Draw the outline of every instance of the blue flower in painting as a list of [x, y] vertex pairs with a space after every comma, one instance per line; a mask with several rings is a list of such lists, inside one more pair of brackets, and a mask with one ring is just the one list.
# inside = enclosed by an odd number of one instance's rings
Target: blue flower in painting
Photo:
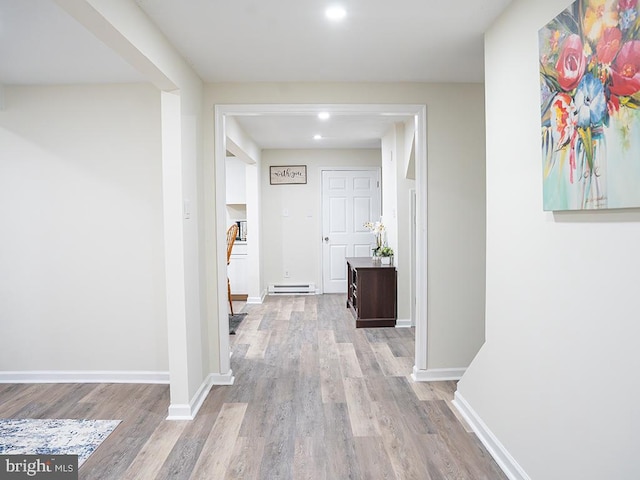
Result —
[[577, 116], [577, 126], [584, 127], [595, 126], [601, 124], [607, 111], [607, 103], [603, 86], [600, 80], [594, 77], [591, 73], [587, 73], [582, 78], [577, 88], [574, 98], [574, 104], [576, 108]]
[[621, 30], [625, 31], [635, 24], [637, 13], [635, 9], [624, 10], [620, 12], [619, 23]]
[[549, 87], [546, 82], [541, 82], [541, 90], [540, 94], [541, 98], [541, 104], [542, 106], [546, 105], [549, 100], [554, 94]]

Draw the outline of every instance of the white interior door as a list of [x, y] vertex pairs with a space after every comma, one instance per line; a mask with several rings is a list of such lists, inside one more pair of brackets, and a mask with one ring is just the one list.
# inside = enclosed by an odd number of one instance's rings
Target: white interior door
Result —
[[375, 237], [364, 226], [364, 222], [380, 220], [380, 175], [378, 169], [370, 170], [324, 170], [322, 177], [323, 246], [323, 293], [346, 293], [346, 257], [370, 257]]

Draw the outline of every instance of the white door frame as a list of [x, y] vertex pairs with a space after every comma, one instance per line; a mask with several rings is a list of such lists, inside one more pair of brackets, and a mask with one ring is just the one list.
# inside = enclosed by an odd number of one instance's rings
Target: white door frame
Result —
[[226, 145], [225, 116], [264, 115], [308, 115], [321, 111], [326, 111], [334, 115], [405, 115], [414, 117], [416, 129], [416, 212], [416, 291], [421, 293], [417, 295], [416, 312], [415, 351], [415, 364], [413, 368], [413, 378], [418, 380], [427, 369], [427, 267], [427, 124], [426, 105], [404, 104], [246, 104], [240, 105], [216, 105], [214, 111], [215, 162], [216, 216], [216, 248], [218, 291], [218, 345], [220, 374], [231, 374], [226, 297], [226, 254], [224, 196], [226, 189], [225, 178]]
[[[381, 184], [381, 168], [373, 166], [359, 166], [355, 167], [343, 166], [333, 166], [331, 167], [319, 167], [318, 170], [319, 177], [321, 180], [319, 187], [319, 195], [322, 200], [323, 196], [323, 178], [324, 180], [323, 172], [328, 171], [377, 171], [377, 179]], [[319, 269], [322, 281], [320, 293], [324, 293], [324, 254], [323, 246], [324, 241], [321, 234], [320, 243], [320, 247], [321, 251]], [[319, 216], [319, 230], [324, 234], [323, 227], [324, 211], [322, 210], [324, 207], [323, 201], [321, 201], [321, 212]], [[378, 191], [379, 196], [378, 199], [378, 209], [380, 213], [382, 210], [382, 199], [381, 190], [379, 186]]]
[[410, 256], [410, 299], [411, 303], [410, 310], [410, 318], [412, 326], [415, 326], [416, 318], [416, 283], [415, 278], [417, 273], [416, 270], [416, 265], [414, 260], [416, 256], [416, 229], [417, 225], [416, 220], [416, 215], [417, 211], [416, 204], [416, 193], [415, 188], [409, 191], [410, 197], [410, 201], [411, 209], [410, 213], [411, 217], [410, 224], [410, 249], [411, 247]]

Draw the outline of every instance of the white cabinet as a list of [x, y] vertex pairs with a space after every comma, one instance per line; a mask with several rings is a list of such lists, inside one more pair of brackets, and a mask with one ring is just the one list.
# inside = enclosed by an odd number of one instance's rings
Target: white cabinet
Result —
[[246, 204], [246, 164], [237, 158], [233, 157], [227, 157], [226, 162], [226, 204]]
[[248, 267], [247, 246], [246, 242], [240, 242], [236, 241], [234, 244], [228, 267], [228, 275], [231, 287], [231, 295], [248, 295]]

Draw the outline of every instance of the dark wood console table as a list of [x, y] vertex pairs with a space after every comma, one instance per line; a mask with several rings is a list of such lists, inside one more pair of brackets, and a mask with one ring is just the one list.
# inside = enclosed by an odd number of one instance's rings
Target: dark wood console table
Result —
[[356, 319], [356, 327], [395, 327], [397, 315], [397, 274], [394, 265], [383, 265], [368, 257], [348, 257], [347, 262], [347, 305]]

